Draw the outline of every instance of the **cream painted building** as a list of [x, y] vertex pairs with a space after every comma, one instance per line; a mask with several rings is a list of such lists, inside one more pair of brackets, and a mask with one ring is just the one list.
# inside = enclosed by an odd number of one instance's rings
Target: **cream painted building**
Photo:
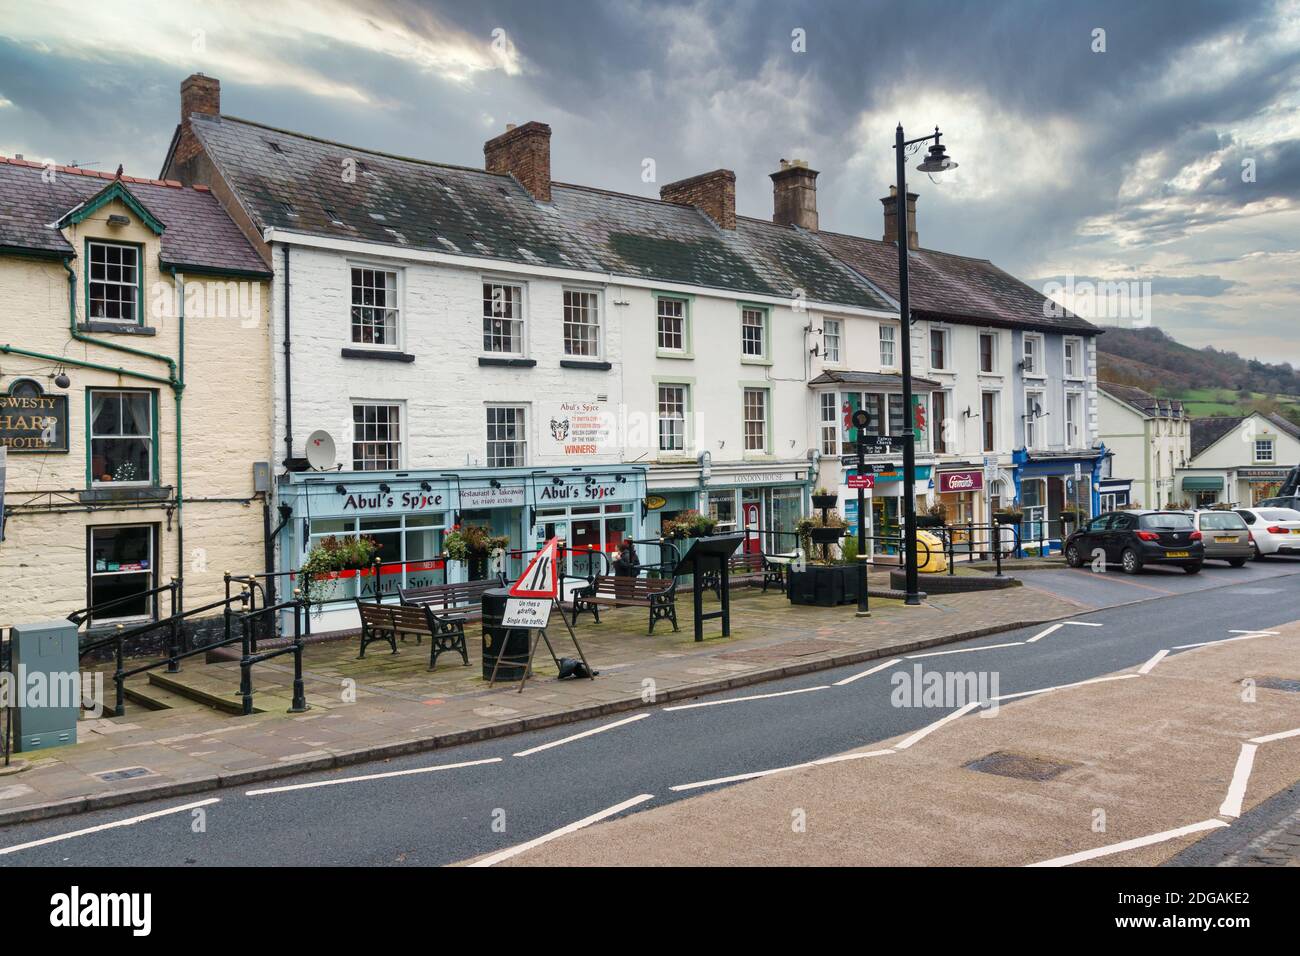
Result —
[[1280, 415], [1255, 412], [1245, 417], [1217, 416], [1194, 420], [1192, 424], [1192, 454], [1188, 465], [1177, 473], [1178, 493], [1193, 506], [1207, 507], [1217, 504], [1227, 504], [1238, 507], [1251, 507], [1261, 500], [1274, 496], [1290, 471], [1300, 462], [1300, 427]]
[[6, 451], [3, 538], [0, 542], [0, 629], [99, 606], [86, 625], [90, 631], [170, 614], [170, 596], [142, 597], [143, 593], [181, 577], [183, 607], [195, 608], [223, 596], [223, 571], [256, 572], [265, 568], [264, 529], [266, 494], [255, 490], [254, 465], [270, 456], [267, 267], [208, 191], [167, 183], [0, 158], [0, 203], [19, 214], [0, 218], [0, 293], [4, 327], [0, 337], [0, 443]]
[[[1187, 466], [1191, 455], [1191, 421], [1180, 401], [1155, 397], [1140, 388], [1101, 382], [1098, 387], [1100, 438], [1112, 453], [1108, 486], [1117, 490], [1103, 492], [1109, 498], [1101, 510], [1130, 506], [1160, 508], [1189, 497], [1176, 483], [1176, 471]], [[1126, 492], [1120, 490], [1124, 480], [1129, 482]]]

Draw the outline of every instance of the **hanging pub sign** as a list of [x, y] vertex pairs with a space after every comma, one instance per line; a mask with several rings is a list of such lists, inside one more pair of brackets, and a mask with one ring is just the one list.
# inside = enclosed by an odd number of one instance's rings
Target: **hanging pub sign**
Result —
[[68, 397], [64, 395], [47, 395], [39, 384], [31, 379], [18, 379], [12, 383], [7, 392], [0, 395], [0, 446], [14, 453], [65, 453], [69, 452], [68, 437]]

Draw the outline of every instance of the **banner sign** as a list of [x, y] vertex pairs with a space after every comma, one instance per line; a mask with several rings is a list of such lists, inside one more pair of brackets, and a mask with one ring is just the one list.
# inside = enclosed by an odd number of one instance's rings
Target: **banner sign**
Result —
[[17, 453], [65, 453], [69, 451], [68, 438], [68, 397], [64, 395], [47, 395], [38, 383], [30, 379], [19, 379], [12, 383], [7, 393], [0, 395], [0, 445]]
[[474, 510], [504, 507], [520, 507], [526, 503], [525, 487], [521, 484], [493, 488], [489, 486], [481, 487], [463, 487], [460, 492], [460, 505], [465, 510]]
[[956, 493], [980, 491], [984, 488], [983, 473], [979, 471], [961, 471], [959, 472], [942, 472], [938, 474], [938, 492], [943, 493]]
[[542, 405], [542, 433], [543, 453], [559, 455], [567, 459], [579, 459], [598, 455], [612, 451], [613, 422], [606, 412], [604, 404], [597, 402], [570, 401]]
[[502, 627], [525, 629], [544, 629], [548, 626], [550, 614], [555, 602], [549, 599], [531, 598], [508, 598], [501, 622]]

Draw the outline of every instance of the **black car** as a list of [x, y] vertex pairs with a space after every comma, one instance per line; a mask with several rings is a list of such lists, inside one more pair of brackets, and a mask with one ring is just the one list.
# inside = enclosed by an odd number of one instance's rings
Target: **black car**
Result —
[[1193, 516], [1185, 512], [1169, 511], [1134, 511], [1107, 512], [1093, 519], [1066, 539], [1064, 549], [1068, 566], [1076, 568], [1093, 561], [1099, 552], [1104, 554], [1106, 565], [1119, 564], [1127, 574], [1137, 574], [1145, 565], [1162, 564], [1176, 565], [1193, 574], [1201, 570], [1204, 558], [1204, 550], [1201, 532], [1196, 530]]

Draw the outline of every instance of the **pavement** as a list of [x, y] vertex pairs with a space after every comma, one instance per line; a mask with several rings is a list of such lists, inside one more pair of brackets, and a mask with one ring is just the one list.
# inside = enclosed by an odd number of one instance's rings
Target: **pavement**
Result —
[[[632, 608], [603, 612], [600, 626], [584, 617], [577, 630], [587, 656], [601, 675], [595, 680], [554, 681], [555, 667], [548, 659], [521, 695], [511, 683], [488, 689], [482, 676], [477, 625], [469, 629], [470, 667], [446, 653], [433, 673], [427, 670], [427, 648], [403, 643], [395, 656], [375, 644], [357, 661], [355, 640], [311, 644], [303, 655], [309, 713], [290, 715], [291, 658], [285, 657], [253, 667], [256, 706], [263, 711], [244, 718], [187, 702], [176, 693], [179, 688], [226, 706], [234, 705], [239, 679], [237, 664], [188, 662], [180, 675], [151, 674], [175, 708], [153, 712], [130, 702], [123, 717], [81, 721], [78, 745], [21, 755], [31, 763], [22, 773], [0, 778], [0, 824], [85, 812], [454, 746], [861, 661], [919, 649], [1073, 613], [1077, 604], [1020, 588], [937, 597], [918, 608], [873, 598], [871, 619], [858, 619], [853, 608], [793, 607], [780, 593], [741, 588], [733, 596], [731, 638], [721, 638], [717, 622], [707, 622], [707, 641], [694, 643], [688, 600], [679, 601], [680, 633], [663, 624], [647, 637], [645, 610]], [[573, 654], [563, 627], [550, 631], [558, 654]]]
[[[1220, 587], [1072, 615], [1064, 620], [779, 678], [757, 686], [681, 696], [617, 714], [349, 767], [338, 766], [274, 780], [149, 801], [137, 807], [96, 810], [74, 820], [44, 819], [0, 829], [0, 865], [439, 865], [511, 853], [506, 862], [548, 862], [547, 853], [602, 846], [606, 832], [648, 818], [647, 829], [610, 859], [652, 863], [666, 853], [694, 863], [770, 846], [762, 862], [787, 860], [772, 813], [789, 829], [801, 810], [805, 837], [840, 827], [839, 837], [808, 858], [828, 863], [865, 848], [885, 860], [910, 862], [1038, 862], [1217, 818], [1244, 741], [1300, 726], [1299, 695], [1263, 684], [1296, 679], [1300, 590], [1294, 577], [1276, 577], [1266, 599], [1257, 596], [1258, 580], [1224, 574]], [[954, 714], [951, 698], [900, 707], [893, 693], [910, 682], [916, 666], [943, 676], [984, 675], [993, 696], [1013, 695], [991, 719]], [[1266, 799], [1300, 778], [1294, 737], [1258, 744], [1234, 831]], [[999, 751], [1013, 755], [1007, 766], [1037, 768], [1039, 760], [1067, 766], [1054, 780], [1034, 781], [977, 773], [963, 765]], [[805, 773], [837, 781], [838, 769], [858, 775], [835, 790], [772, 802], [748, 795]], [[1145, 862], [1144, 849], [1097, 858], [1102, 863]], [[1174, 852], [1215, 825], [1163, 843], [1158, 853]], [[1241, 700], [1243, 675], [1260, 680], [1255, 702]], [[860, 806], [870, 812], [866, 821], [840, 822]], [[1092, 830], [1098, 808], [1105, 811], [1105, 830]], [[1109, 675], [1123, 679], [1065, 687]], [[873, 835], [870, 842], [848, 836], [860, 829]]]

